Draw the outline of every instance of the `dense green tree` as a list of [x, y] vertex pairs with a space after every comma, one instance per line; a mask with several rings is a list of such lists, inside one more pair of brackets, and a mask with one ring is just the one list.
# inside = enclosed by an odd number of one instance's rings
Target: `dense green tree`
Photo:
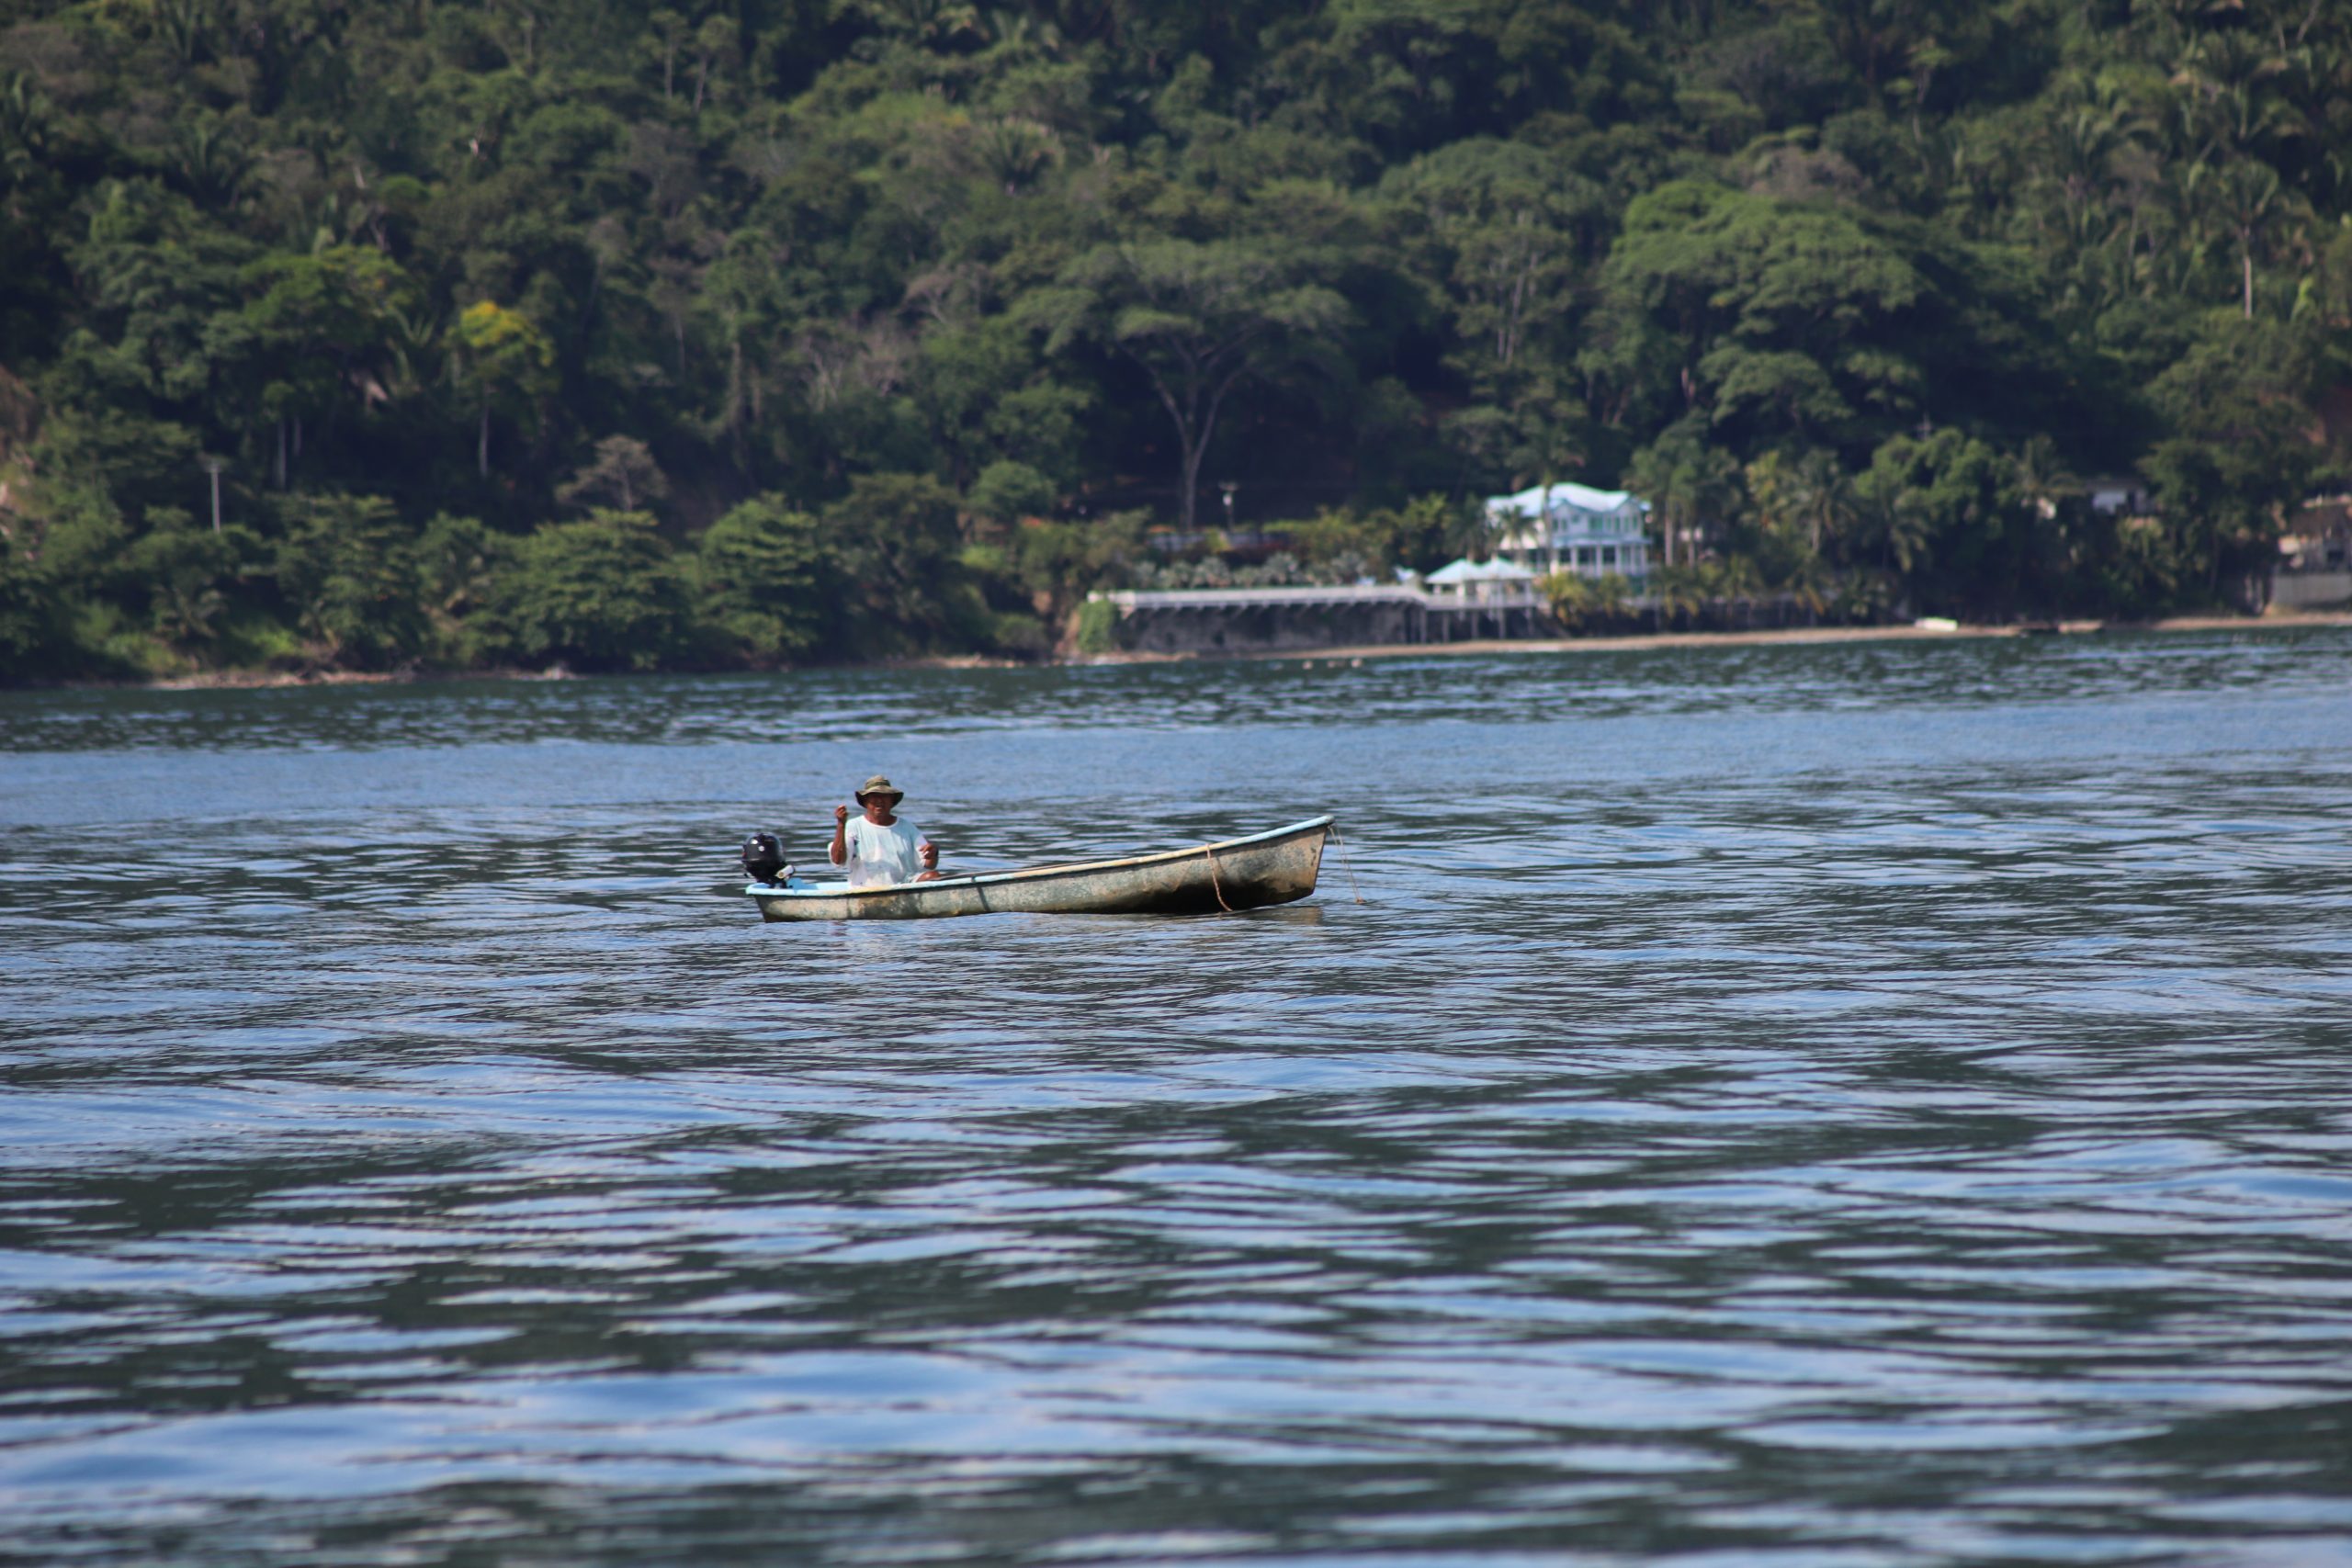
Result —
[[781, 498], [767, 494], [739, 504], [715, 522], [699, 538], [693, 565], [692, 579], [701, 619], [721, 643], [720, 655], [761, 667], [790, 663], [820, 653], [838, 632], [835, 616], [840, 583], [819, 522], [807, 513], [791, 509]]
[[583, 671], [649, 669], [683, 652], [688, 616], [687, 589], [672, 548], [648, 514], [599, 510], [582, 522], [545, 525], [522, 541], [492, 586], [487, 610], [506, 652], [527, 662], [556, 659]]
[[2224, 577], [2274, 555], [2287, 508], [2307, 492], [2320, 464], [2307, 434], [2307, 390], [2313, 366], [2286, 328], [2266, 322], [2254, 328], [2223, 319], [2211, 321], [2199, 343], [2160, 378], [2154, 395], [2169, 414], [2170, 434], [2156, 443], [2145, 462], [2172, 533], [2185, 555], [2198, 565], [2190, 580], [2208, 600], [2222, 593]]
[[961, 561], [956, 492], [928, 475], [897, 473], [860, 476], [823, 514], [826, 546], [839, 563], [850, 600], [846, 650], [866, 654], [921, 652], [952, 646], [958, 632], [974, 633], [984, 619]]
[[1227, 398], [1248, 376], [1269, 377], [1325, 346], [1350, 318], [1348, 303], [1322, 279], [1318, 256], [1294, 253], [1267, 241], [1159, 239], [1097, 247], [1064, 268], [1054, 288], [1032, 297], [1033, 318], [1046, 329], [1049, 352], [1090, 339], [1110, 348], [1139, 367], [1177, 434], [1177, 516], [1187, 528], [1196, 522], [1200, 468]]
[[183, 509], [161, 507], [149, 511], [141, 532], [112, 567], [125, 585], [133, 584], [143, 593], [150, 628], [170, 648], [183, 654], [210, 639], [217, 618], [225, 603], [225, 579], [234, 564], [234, 555], [220, 538], [192, 525]]
[[482, 478], [489, 477], [491, 457], [491, 421], [494, 409], [520, 412], [553, 389], [556, 355], [550, 340], [527, 316], [486, 299], [467, 307], [457, 318], [450, 333], [450, 352], [458, 380], [478, 411], [477, 466]]
[[606, 503], [622, 512], [634, 511], [663, 499], [669, 492], [668, 479], [644, 442], [624, 435], [610, 435], [597, 442], [593, 457], [556, 490], [556, 500], [570, 505]]
[[291, 464], [300, 454], [305, 419], [322, 425], [342, 409], [364, 412], [391, 396], [394, 330], [416, 306], [413, 288], [398, 265], [375, 248], [337, 244], [304, 255], [268, 255], [246, 269], [244, 286], [260, 293], [243, 310], [239, 340], [253, 371], [247, 378], [255, 411], [274, 426], [276, 482], [282, 489], [288, 481]]
[[1963, 612], [1996, 615], [2015, 611], [2020, 586], [2018, 567], [2030, 547], [2031, 515], [2018, 485], [2016, 465], [1984, 441], [1949, 428], [1925, 436], [1895, 435], [1881, 446], [1857, 485], [1857, 515], [1875, 525], [1876, 540], [1859, 540], [1867, 550], [1874, 541], [1881, 562], [1910, 575], [1922, 585], [1921, 606], [1939, 614]]
[[[322, 659], [353, 665], [532, 658], [607, 668], [1043, 648], [1091, 589], [1147, 575], [1136, 506], [1197, 526], [1204, 479], [1235, 483], [1239, 522], [1289, 527], [1285, 570], [1343, 576], [1476, 547], [1483, 495], [1561, 477], [1644, 492], [1660, 538], [1662, 607], [1785, 592], [1836, 615], [1933, 605], [1977, 614], [2136, 613], [2240, 602], [2296, 500], [2352, 472], [2319, 415], [2352, 379], [2352, 10], [2298, 0], [2085, 6], [2030, 0], [1732, 0], [1644, 8], [1615, 0], [1249, 0], [1195, 8], [1038, 0], [376, 6], [18, 0], [0, 18], [0, 679]], [[2093, 511], [2084, 476], [2132, 475], [2156, 498], [2144, 516]], [[1277, 568], [1224, 558], [1167, 566], [1204, 578]]]
[[429, 520], [416, 539], [414, 551], [420, 592], [435, 641], [446, 655], [462, 661], [478, 650], [479, 637], [472, 622], [491, 599], [513, 554], [515, 541], [472, 518], [440, 513]]
[[1912, 349], [1914, 315], [1930, 286], [1901, 245], [1857, 213], [1680, 181], [1634, 201], [1604, 273], [1606, 312], [1599, 344], [1586, 362], [1596, 374], [1627, 388], [1639, 408], [1671, 416], [1698, 409], [1736, 449], [1784, 439], [1847, 445], [1915, 415], [1927, 377]]
[[326, 657], [364, 668], [382, 668], [424, 651], [428, 625], [414, 536], [401, 523], [392, 503], [379, 497], [304, 496], [293, 498], [285, 509], [288, 522], [277, 551], [276, 574], [280, 592], [297, 607], [300, 628], [319, 641]]

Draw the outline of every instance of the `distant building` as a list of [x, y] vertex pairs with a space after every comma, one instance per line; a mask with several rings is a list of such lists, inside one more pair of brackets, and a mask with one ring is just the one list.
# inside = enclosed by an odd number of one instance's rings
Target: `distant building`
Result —
[[2099, 513], [2130, 517], [2150, 515], [2154, 510], [2150, 494], [2144, 482], [2132, 476], [2098, 477], [2085, 481], [2084, 486], [2091, 509]]
[[1627, 492], [1597, 490], [1574, 483], [1559, 482], [1487, 500], [1486, 512], [1497, 532], [1496, 556], [1539, 575], [1564, 571], [1590, 580], [1613, 574], [1633, 580], [1637, 587], [1649, 571], [1644, 522], [1648, 506]]
[[2288, 518], [2286, 534], [2279, 541], [2283, 569], [2290, 570], [2352, 570], [2352, 494], [2311, 496]]
[[2267, 585], [2267, 603], [2284, 610], [2335, 610], [2352, 604], [2352, 494], [2310, 497], [2288, 520], [2289, 532], [2278, 540], [2279, 558]]

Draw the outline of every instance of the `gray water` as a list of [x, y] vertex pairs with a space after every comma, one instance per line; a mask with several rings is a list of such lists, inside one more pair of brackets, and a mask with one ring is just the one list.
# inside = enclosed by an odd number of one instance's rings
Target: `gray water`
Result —
[[[0, 694], [0, 1559], [84, 1563], [1853, 1563], [2352, 1562], [2352, 635], [2315, 632], [1080, 670], [891, 672], [237, 693]], [[1312, 902], [1235, 918], [989, 918], [891, 927], [762, 926], [729, 865], [742, 833], [767, 825], [812, 862], [851, 784], [887, 770], [952, 869], [1197, 842], [1333, 810], [1346, 836]]]

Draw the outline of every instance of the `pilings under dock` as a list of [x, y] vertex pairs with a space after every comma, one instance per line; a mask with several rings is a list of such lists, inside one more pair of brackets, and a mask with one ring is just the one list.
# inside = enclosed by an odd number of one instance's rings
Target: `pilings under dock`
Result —
[[1459, 598], [1408, 585], [1363, 585], [1113, 592], [1091, 596], [1117, 606], [1122, 645], [1134, 650], [1170, 653], [1282, 650], [1350, 645], [1442, 643], [1486, 638], [1533, 637], [1560, 635], [1546, 601], [1530, 590], [1499, 590]]

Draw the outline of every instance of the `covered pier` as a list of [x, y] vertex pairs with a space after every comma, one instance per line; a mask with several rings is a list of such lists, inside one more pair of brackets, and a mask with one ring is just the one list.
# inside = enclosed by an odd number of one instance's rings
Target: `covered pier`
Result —
[[1557, 635], [1545, 601], [1529, 586], [1496, 587], [1475, 598], [1432, 592], [1415, 583], [1116, 592], [1091, 595], [1117, 606], [1123, 645], [1134, 650], [1173, 653], [1292, 649], [1361, 644], [1418, 644]]

